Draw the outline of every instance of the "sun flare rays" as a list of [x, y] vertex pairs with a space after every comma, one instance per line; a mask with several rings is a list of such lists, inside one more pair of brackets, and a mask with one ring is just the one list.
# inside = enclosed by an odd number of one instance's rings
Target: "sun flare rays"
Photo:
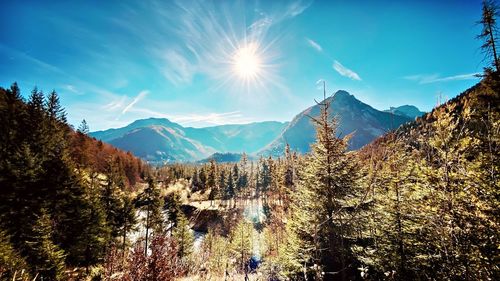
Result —
[[[209, 92], [224, 92], [231, 93], [232, 97], [248, 101], [249, 96], [262, 96], [272, 92], [282, 92], [285, 87], [280, 76], [280, 40], [283, 34], [275, 31], [272, 27], [276, 20], [286, 17], [274, 15], [274, 21], [269, 14], [255, 11], [259, 10], [250, 3], [233, 2], [215, 7], [203, 2], [195, 2], [194, 6], [184, 7], [184, 3], [180, 2], [177, 17], [182, 24], [176, 24], [176, 32], [184, 44], [173, 50], [174, 55], [167, 56], [166, 74], [179, 78], [179, 82], [192, 81], [195, 74], [205, 75], [211, 80]], [[240, 15], [246, 13], [245, 18]]]

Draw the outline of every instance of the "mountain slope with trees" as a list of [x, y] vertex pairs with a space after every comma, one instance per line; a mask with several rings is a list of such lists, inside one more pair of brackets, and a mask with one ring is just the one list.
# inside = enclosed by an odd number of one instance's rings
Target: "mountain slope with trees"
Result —
[[359, 152], [360, 162], [365, 168], [369, 198], [374, 207], [369, 211], [369, 232], [377, 243], [358, 248], [360, 257], [368, 272], [389, 272], [397, 279], [407, 278], [418, 279], [435, 278], [439, 279], [478, 280], [495, 279], [499, 277], [498, 258], [500, 254], [498, 247], [500, 227], [499, 212], [500, 187], [498, 177], [500, 169], [500, 80], [497, 71], [488, 75], [478, 84], [427, 114], [368, 145]]
[[[349, 140], [348, 147], [351, 150], [357, 149], [367, 144], [376, 138], [391, 130], [396, 128], [403, 124], [412, 120], [412, 118], [379, 111], [366, 104], [358, 100], [352, 95], [345, 91], [340, 90], [335, 93], [325, 101], [331, 103], [329, 113], [331, 117], [335, 117], [338, 121], [338, 128], [336, 132], [340, 137], [353, 133], [352, 138]], [[310, 151], [310, 146], [315, 140], [315, 130], [313, 125], [310, 120], [310, 116], [318, 116], [320, 112], [320, 105], [315, 105], [305, 110], [296, 116], [276, 139], [262, 150], [258, 153], [265, 155], [282, 155], [286, 144], [289, 144], [292, 150], [302, 153], [306, 153]]]

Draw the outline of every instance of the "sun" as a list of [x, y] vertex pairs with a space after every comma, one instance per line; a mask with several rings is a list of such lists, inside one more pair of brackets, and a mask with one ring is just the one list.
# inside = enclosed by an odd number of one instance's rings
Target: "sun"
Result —
[[233, 59], [233, 69], [238, 76], [246, 80], [251, 79], [257, 77], [262, 68], [261, 61], [257, 53], [257, 48], [255, 44], [249, 44], [240, 48], [236, 50]]

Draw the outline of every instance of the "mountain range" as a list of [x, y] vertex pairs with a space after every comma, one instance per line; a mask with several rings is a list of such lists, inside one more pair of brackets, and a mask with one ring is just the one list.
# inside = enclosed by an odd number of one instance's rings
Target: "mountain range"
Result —
[[[316, 104], [306, 109], [294, 117], [291, 122], [266, 121], [246, 124], [223, 125], [201, 128], [186, 127], [164, 118], [153, 118], [137, 120], [125, 127], [89, 133], [94, 137], [124, 150], [130, 151], [135, 155], [152, 163], [179, 162], [193, 162], [223, 154], [238, 154], [244, 152], [250, 155], [277, 156], [282, 155], [285, 145], [289, 144], [292, 150], [302, 153], [308, 152], [310, 144], [315, 141], [315, 129], [309, 117], [319, 115], [320, 106]], [[385, 133], [413, 120], [423, 114], [416, 107], [407, 105], [399, 107], [392, 107], [386, 111], [380, 111], [358, 100], [346, 91], [340, 90], [325, 100], [331, 103], [329, 114], [338, 120], [338, 133], [340, 137], [353, 133], [348, 148], [352, 150], [358, 149]]]
[[178, 161], [183, 162], [191, 162], [206, 158], [217, 152], [239, 153], [244, 152], [250, 154], [255, 153], [267, 144], [274, 140], [287, 124], [286, 122], [267, 121], [240, 125], [224, 125], [202, 128], [184, 127], [165, 118], [151, 118], [138, 120], [122, 128], [93, 132], [91, 136], [111, 144], [121, 149], [126, 150], [150, 162], [157, 163]]
[[[380, 111], [358, 100], [352, 95], [345, 91], [341, 90], [326, 99], [326, 102], [330, 102], [329, 115], [336, 118], [338, 123], [337, 133], [339, 137], [354, 133], [349, 143], [349, 150], [356, 150], [369, 143], [376, 138], [391, 130], [395, 129], [401, 125], [414, 119], [401, 113], [397, 114]], [[276, 156], [283, 154], [283, 149], [288, 142], [291, 149], [302, 153], [308, 152], [310, 144], [314, 142], [316, 137], [314, 125], [311, 122], [310, 117], [320, 115], [320, 105], [317, 104], [308, 108], [297, 115], [280, 134], [275, 140], [260, 151], [260, 154]]]

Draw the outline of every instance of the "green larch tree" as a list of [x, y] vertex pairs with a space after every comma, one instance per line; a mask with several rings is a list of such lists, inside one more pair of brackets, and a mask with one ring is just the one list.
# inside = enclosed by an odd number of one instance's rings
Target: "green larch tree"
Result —
[[189, 226], [189, 222], [183, 212], [179, 212], [178, 218], [178, 222], [173, 231], [173, 236], [176, 240], [178, 245], [178, 254], [181, 259], [187, 258], [192, 254], [193, 250], [194, 237], [192, 232]]
[[252, 252], [251, 245], [251, 237], [253, 230], [252, 224], [248, 222], [243, 219], [241, 219], [234, 228], [231, 232], [230, 237], [231, 241], [232, 255], [237, 261], [237, 266], [241, 272], [246, 272], [246, 267]]

